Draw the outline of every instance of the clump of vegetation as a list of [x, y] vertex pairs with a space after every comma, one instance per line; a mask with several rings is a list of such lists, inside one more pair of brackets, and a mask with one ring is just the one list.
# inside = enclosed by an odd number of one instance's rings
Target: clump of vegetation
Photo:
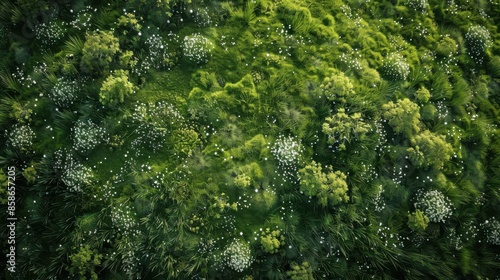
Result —
[[416, 211], [410, 214], [408, 214], [408, 223], [407, 223], [409, 228], [414, 231], [422, 231], [426, 229], [428, 225], [429, 221], [429, 219], [421, 210], [417, 209]]
[[395, 103], [391, 101], [388, 103], [383, 105], [382, 108], [384, 110], [383, 117], [387, 120], [389, 125], [393, 128], [395, 132], [403, 135], [410, 136], [414, 133], [420, 131], [420, 114], [418, 105], [407, 98], [399, 100]]
[[[0, 153], [0, 210], [8, 217], [16, 214], [15, 273], [7, 262], [7, 279], [401, 279], [493, 279], [500, 274], [498, 209], [500, 100], [499, 6], [490, 1], [385, 0], [381, 1], [338, 0], [334, 1], [296, 0], [203, 1], [195, 0], [57, 1], [46, 5], [41, 1], [2, 1], [0, 11], [0, 91], [0, 143], [5, 147]], [[8, 241], [9, 228], [3, 227], [0, 234]]]
[[488, 48], [492, 45], [492, 41], [491, 36], [488, 30], [484, 26], [478, 25], [473, 25], [469, 27], [469, 28], [465, 36], [468, 46], [468, 52], [470, 56], [474, 59], [477, 64], [482, 64], [484, 60], [484, 57]]
[[111, 31], [98, 31], [96, 32], [87, 34], [85, 42], [82, 50], [81, 67], [82, 71], [87, 74], [105, 73], [105, 72], [109, 71], [111, 62], [114, 61], [116, 55], [120, 50], [118, 38], [115, 37]]
[[101, 87], [99, 95], [99, 101], [104, 105], [112, 106], [121, 103], [125, 102], [125, 97], [132, 95], [135, 91], [135, 87], [129, 80], [128, 71], [121, 70], [117, 70], [113, 72], [106, 78]]
[[346, 181], [347, 177], [342, 171], [334, 171], [329, 168], [326, 174], [323, 170], [321, 164], [313, 161], [302, 169], [299, 170], [300, 185], [300, 189], [305, 195], [317, 197], [321, 206], [334, 206], [342, 202], [346, 202], [350, 199], [347, 194], [348, 188]]
[[184, 56], [190, 60], [198, 64], [203, 63], [207, 63], [212, 51], [214, 47], [212, 42], [207, 38], [200, 34], [192, 34], [194, 35], [185, 36], [182, 47]]
[[414, 204], [415, 208], [423, 212], [428, 219], [432, 222], [440, 222], [444, 223], [450, 218], [453, 212], [453, 208], [450, 200], [441, 192], [437, 190], [430, 190], [425, 192], [419, 191], [417, 194], [416, 202]]
[[280, 247], [285, 244], [284, 241], [285, 241], [285, 237], [281, 234], [280, 230], [275, 230], [271, 231], [268, 227], [261, 237], [260, 242], [263, 248], [264, 252], [271, 253], [277, 253]]

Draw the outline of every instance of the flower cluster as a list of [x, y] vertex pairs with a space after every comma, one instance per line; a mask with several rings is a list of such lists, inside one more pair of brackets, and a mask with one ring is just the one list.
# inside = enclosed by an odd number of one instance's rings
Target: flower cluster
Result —
[[[129, 248], [129, 249], [122, 257], [122, 266], [126, 275], [128, 276], [128, 279], [141, 279], [139, 271], [139, 267], [141, 264], [140, 260], [136, 255], [133, 248]], [[131, 247], [133, 246], [129, 245], [127, 246]]]
[[407, 6], [418, 12], [425, 13], [428, 5], [428, 1], [426, 0], [407, 0]]
[[205, 7], [201, 8], [197, 8], [193, 10], [189, 10], [192, 15], [194, 19], [194, 21], [198, 27], [205, 27], [209, 26], [212, 22], [211, 17], [209, 13], [209, 10]]
[[54, 167], [53, 165], [54, 170], [55, 170], [59, 172], [64, 172], [69, 169], [74, 168], [72, 167], [78, 164], [78, 163], [74, 157], [65, 149], [60, 149], [55, 151], [53, 156], [54, 160]]
[[80, 88], [79, 85], [75, 80], [71, 80], [64, 77], [59, 78], [57, 83], [52, 89], [49, 94], [49, 98], [58, 106], [65, 108], [69, 107], [77, 99]]
[[64, 172], [62, 176], [62, 180], [69, 188], [69, 192], [82, 192], [83, 187], [87, 186], [91, 184], [93, 177], [92, 169], [79, 163], [77, 163], [69, 168]]
[[278, 165], [281, 169], [287, 175], [295, 176], [297, 168], [301, 160], [301, 157], [304, 150], [300, 140], [296, 137], [289, 136], [287, 137], [280, 135], [271, 148], [271, 152], [276, 160], [278, 161]]
[[403, 56], [398, 53], [392, 53], [386, 59], [383, 66], [383, 70], [385, 75], [390, 79], [394, 81], [402, 80], [406, 80], [410, 72], [410, 67]]
[[52, 21], [47, 24], [43, 23], [40, 24], [36, 26], [35, 32], [36, 36], [36, 40], [39, 41], [42, 45], [49, 46], [53, 45], [57, 43], [62, 39], [64, 35], [64, 31], [56, 22]]
[[498, 245], [500, 245], [500, 221], [496, 220], [494, 216], [490, 219], [488, 220], [484, 220], [486, 221], [480, 225], [483, 229], [486, 236], [486, 241], [491, 244]]
[[435, 222], [446, 222], [447, 218], [451, 217], [453, 210], [451, 202], [444, 194], [437, 190], [432, 190], [424, 192], [420, 189], [417, 193], [417, 199], [414, 204], [415, 208], [420, 210], [428, 217], [430, 221]]
[[106, 131], [104, 128], [100, 127], [94, 123], [90, 120], [85, 121], [79, 120], [71, 130], [72, 132], [73, 146], [76, 151], [80, 153], [85, 154], [91, 151], [97, 146], [104, 141], [107, 141]]
[[[21, 86], [29, 88], [34, 85], [36, 85], [36, 81], [31, 75], [27, 74], [24, 73], [24, 72], [20, 67], [16, 66], [16, 71], [10, 75], [12, 75], [12, 76]], [[24, 62], [23, 65], [24, 66], [25, 66]]]
[[472, 25], [468, 30], [465, 36], [468, 46], [468, 52], [471, 57], [479, 64], [483, 64], [483, 58], [486, 51], [492, 44], [492, 40], [489, 31], [484, 27], [480, 25]]
[[27, 125], [14, 124], [10, 133], [7, 130], [6, 133], [8, 136], [8, 143], [13, 147], [20, 150], [27, 150], [31, 147], [33, 143], [33, 139], [35, 138], [35, 134], [31, 127]]
[[136, 220], [136, 215], [132, 208], [128, 205], [118, 204], [120, 205], [114, 205], [111, 209], [111, 218], [113, 225], [122, 235], [127, 236], [136, 236], [140, 233], [137, 227], [138, 224]]
[[165, 65], [165, 60], [168, 58], [167, 45], [161, 37], [157, 34], [153, 34], [147, 38], [145, 43], [149, 50], [149, 54], [147, 58], [146, 58], [144, 62], [149, 63], [153, 68], [158, 69]]
[[183, 52], [184, 56], [188, 58], [189, 60], [199, 64], [203, 63], [207, 63], [212, 51], [214, 47], [213, 43], [207, 38], [198, 33], [189, 36], [185, 36], [182, 48], [183, 48]]
[[224, 259], [227, 265], [234, 270], [238, 272], [241, 272], [247, 268], [252, 264], [253, 260], [250, 249], [249, 245], [238, 240], [234, 240], [225, 250], [223, 253]]
[[372, 201], [375, 206], [375, 210], [376, 212], [380, 212], [385, 209], [386, 204], [384, 200], [383, 194], [385, 190], [384, 189], [382, 184], [381, 184], [379, 185], [378, 186], [378, 190], [376, 194], [373, 198]]
[[172, 132], [176, 128], [184, 126], [185, 121], [180, 113], [172, 104], [163, 101], [155, 103], [137, 103], [131, 116], [133, 122], [139, 125], [135, 130], [137, 137], [131, 144], [138, 155], [141, 153], [141, 147], [145, 146], [157, 151], [162, 148], [167, 134]]
[[[93, 14], [96, 14], [97, 10], [97, 8], [93, 8], [90, 6], [86, 6], [85, 8], [80, 11], [76, 12], [75, 18], [74, 20], [69, 23], [69, 26], [76, 29], [81, 30], [87, 30], [91, 27], [91, 23], [90, 23]], [[75, 13], [75, 11], [74, 10], [70, 10], [71, 13]]]
[[149, 123], [156, 127], [169, 128], [175, 126], [182, 126], [184, 123], [184, 119], [180, 112], [171, 104], [167, 102], [162, 101], [155, 103], [141, 103], [137, 102], [135, 106], [134, 111], [131, 116], [132, 120], [137, 123]]
[[165, 130], [154, 126], [148, 123], [141, 123], [134, 132], [138, 137], [132, 141], [132, 147], [136, 152], [137, 156], [141, 155], [141, 147], [147, 147], [151, 149], [155, 152], [159, 151], [164, 145], [164, 140], [167, 134]]

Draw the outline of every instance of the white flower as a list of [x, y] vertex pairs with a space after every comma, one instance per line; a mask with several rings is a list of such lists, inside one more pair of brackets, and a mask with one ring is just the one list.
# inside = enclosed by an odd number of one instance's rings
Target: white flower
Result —
[[13, 147], [22, 150], [26, 150], [30, 148], [32, 146], [35, 135], [34, 131], [27, 125], [16, 124], [12, 126], [12, 130], [8, 134], [8, 140], [7, 142]]
[[410, 67], [403, 56], [398, 53], [393, 53], [385, 60], [383, 68], [386, 76], [392, 80], [406, 80], [410, 72]]
[[49, 94], [49, 97], [57, 106], [65, 108], [69, 107], [76, 99], [78, 95], [80, 88], [78, 84], [75, 80], [71, 80], [64, 78], [59, 78], [57, 83], [52, 89]]
[[252, 264], [253, 260], [251, 255], [251, 251], [249, 245], [238, 240], [235, 240], [227, 247], [223, 253], [224, 258], [227, 266], [238, 272], [241, 272], [248, 268]]
[[483, 223], [481, 225], [484, 231], [485, 235], [487, 239], [486, 240], [488, 243], [496, 245], [500, 245], [500, 221], [496, 220], [495, 217], [490, 218], [492, 219], [487, 220]]
[[214, 47], [213, 43], [208, 39], [200, 34], [193, 34], [195, 35], [185, 36], [183, 44], [183, 52], [184, 56], [190, 60], [199, 64], [208, 62], [208, 58], [209, 58]]
[[73, 146], [75, 150], [83, 154], [87, 153], [94, 149], [98, 145], [105, 140], [107, 140], [106, 135], [106, 131], [104, 128], [100, 127], [95, 124], [90, 120], [85, 121], [79, 120], [71, 130], [74, 145]]
[[91, 184], [93, 178], [93, 174], [91, 168], [85, 166], [79, 163], [69, 168], [63, 173], [62, 180], [69, 188], [69, 192], [83, 192], [83, 187], [87, 186]]
[[446, 219], [450, 218], [452, 214], [453, 210], [451, 203], [449, 198], [445, 197], [444, 194], [437, 190], [431, 190], [424, 193], [421, 189], [417, 193], [417, 200], [414, 204], [415, 208], [423, 211], [430, 221], [435, 222], [446, 222]]

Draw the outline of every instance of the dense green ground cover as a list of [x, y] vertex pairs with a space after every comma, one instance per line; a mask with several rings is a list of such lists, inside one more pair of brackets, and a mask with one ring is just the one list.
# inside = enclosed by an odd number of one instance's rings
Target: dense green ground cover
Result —
[[[16, 273], [6, 273], [8, 279], [494, 279], [500, 275], [500, 32], [500, 3], [495, 0], [331, 0], [294, 0], [212, 1], [193, 0], [65, 1], [9, 0], [0, 4], [0, 104], [2, 187], [0, 191], [1, 221], [8, 221], [8, 169], [15, 167]], [[8, 228], [0, 227], [2, 255], [8, 254]]]

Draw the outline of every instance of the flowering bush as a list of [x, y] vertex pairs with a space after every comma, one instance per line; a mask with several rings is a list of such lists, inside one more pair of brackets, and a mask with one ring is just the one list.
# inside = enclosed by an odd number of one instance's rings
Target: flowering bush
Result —
[[403, 56], [398, 53], [392, 53], [385, 59], [383, 66], [383, 72], [388, 79], [395, 81], [402, 80], [406, 80], [410, 72], [410, 67]]
[[91, 184], [93, 178], [93, 174], [91, 168], [85, 166], [80, 163], [74, 165], [69, 168], [63, 173], [62, 180], [69, 188], [69, 192], [82, 192], [83, 187], [87, 186]]
[[300, 161], [300, 157], [303, 151], [303, 148], [300, 140], [295, 137], [290, 136], [286, 137], [281, 134], [276, 141], [271, 149], [271, 152], [278, 161], [279, 165], [283, 167], [295, 167]]
[[223, 253], [224, 259], [227, 266], [238, 272], [242, 272], [252, 264], [253, 260], [251, 255], [251, 251], [249, 245], [238, 240], [234, 240], [225, 250]]
[[[185, 128], [185, 121], [180, 113], [172, 104], [162, 101], [155, 103], [137, 103], [131, 117], [133, 123], [138, 124], [137, 128], [134, 130], [137, 137], [132, 143], [134, 148], [140, 155], [140, 148], [144, 146], [150, 148], [154, 151], [160, 150], [163, 146], [166, 136], [177, 128]], [[189, 153], [189, 150], [184, 149], [184, 151]], [[196, 140], [193, 144], [197, 144]]]
[[483, 224], [482, 222], [481, 226], [484, 230], [487, 239], [486, 241], [491, 244], [498, 245], [500, 245], [500, 221], [496, 220], [495, 217], [490, 218], [492, 219], [486, 220]]
[[453, 209], [450, 201], [444, 194], [437, 190], [432, 190], [425, 192], [419, 190], [417, 194], [417, 199], [414, 205], [416, 209], [420, 210], [427, 216], [430, 221], [435, 222], [445, 222], [452, 215]]
[[136, 214], [129, 205], [118, 204], [120, 205], [113, 205], [111, 209], [111, 218], [113, 225], [121, 234], [126, 236], [130, 235], [134, 236], [139, 234], [139, 232], [136, 228], [138, 224], [136, 220]]
[[72, 131], [73, 147], [77, 152], [84, 154], [88, 153], [92, 150], [98, 145], [107, 139], [106, 134], [106, 130], [100, 127], [94, 123], [90, 120], [85, 121], [79, 120], [71, 130]]
[[409, 7], [418, 12], [425, 13], [427, 8], [428, 4], [427, 0], [407, 0], [406, 2], [408, 6]]
[[488, 30], [484, 27], [480, 25], [474, 25], [469, 27], [468, 31], [465, 36], [468, 46], [468, 53], [478, 64], [482, 64], [484, 55], [487, 49], [492, 45], [492, 41], [491, 36]]
[[89, 30], [91, 26], [91, 21], [93, 14], [96, 14], [97, 10], [97, 8], [92, 8], [91, 6], [87, 6], [82, 9], [82, 10], [78, 11], [70, 10], [70, 14], [71, 13], [75, 15], [74, 21], [73, 19], [69, 24], [70, 27], [75, 29], [82, 30]]
[[64, 36], [65, 31], [55, 22], [53, 21], [46, 24], [47, 23], [42, 23], [37, 25], [35, 31], [36, 38], [42, 45], [49, 46], [53, 45], [59, 42]]
[[296, 170], [301, 160], [301, 157], [304, 150], [302, 145], [300, 139], [290, 136], [286, 137], [282, 135], [280, 135], [271, 148], [271, 152], [276, 160], [278, 161], [278, 165], [285, 175], [291, 177], [295, 176]]
[[20, 150], [24, 151], [30, 149], [33, 143], [33, 140], [35, 136], [35, 134], [31, 127], [28, 126], [28, 125], [14, 124], [9, 134], [6, 130], [7, 135], [8, 133], [8, 138], [7, 142], [13, 147]]
[[49, 94], [49, 98], [58, 106], [65, 108], [69, 107], [73, 102], [77, 99], [80, 88], [77, 82], [64, 77], [59, 78], [57, 83], [52, 89]]
[[188, 58], [189, 60], [199, 64], [203, 63], [207, 63], [211, 55], [212, 50], [214, 49], [214, 45], [209, 39], [205, 37], [200, 34], [193, 34], [195, 35], [185, 36], [183, 44], [183, 52], [184, 56]]

